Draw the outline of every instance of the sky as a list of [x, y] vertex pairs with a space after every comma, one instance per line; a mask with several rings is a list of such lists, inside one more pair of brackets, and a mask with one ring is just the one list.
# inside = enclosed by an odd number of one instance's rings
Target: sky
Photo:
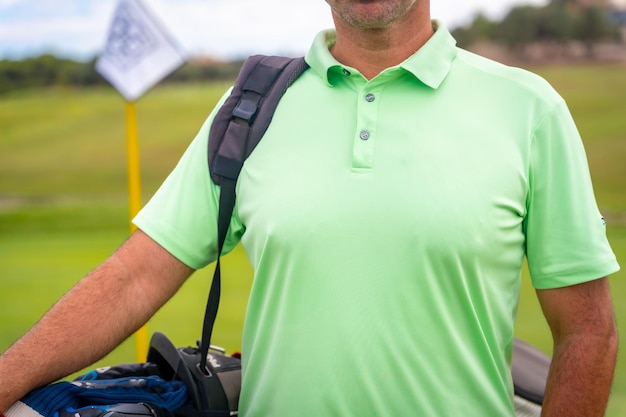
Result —
[[[329, 7], [324, 0], [143, 0], [145, 5], [157, 16], [189, 56], [207, 56], [223, 59], [246, 56], [255, 53], [292, 55], [306, 53], [316, 32], [332, 26]], [[0, 59], [20, 59], [47, 53], [78, 60], [88, 60], [98, 55], [104, 46], [117, 0], [0, 0]], [[431, 0], [431, 15], [451, 29], [470, 22], [479, 11], [491, 18], [501, 18], [513, 6], [523, 4], [544, 5], [548, 0]]]

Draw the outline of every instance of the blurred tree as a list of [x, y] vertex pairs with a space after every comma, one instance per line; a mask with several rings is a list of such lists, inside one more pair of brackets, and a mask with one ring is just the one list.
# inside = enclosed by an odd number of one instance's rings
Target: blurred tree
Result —
[[482, 40], [489, 40], [503, 43], [510, 49], [519, 55], [523, 55], [527, 45], [534, 42], [559, 43], [563, 44], [573, 40], [579, 40], [585, 42], [589, 56], [593, 57], [594, 45], [603, 39], [611, 37], [618, 38], [617, 24], [609, 18], [609, 12], [606, 5], [593, 4], [579, 0], [551, 0], [547, 5], [540, 7], [525, 5], [512, 8], [506, 16], [499, 22], [491, 21], [482, 14], [477, 15], [470, 25], [457, 28], [452, 32], [460, 46], [467, 48], [472, 44]]
[[576, 28], [576, 16], [565, 6], [573, 0], [554, 0], [544, 8], [539, 10], [540, 16], [540, 39], [547, 40], [552, 40], [560, 42], [571, 40], [574, 36]]
[[[0, 60], [0, 95], [11, 91], [29, 88], [47, 87], [55, 85], [82, 87], [88, 86], [103, 85], [108, 84], [95, 70], [95, 58], [87, 62], [80, 62], [59, 58], [48, 54], [18, 61], [8, 60]], [[168, 76], [164, 82], [188, 82], [214, 80], [233, 80], [241, 67], [243, 61], [221, 62], [206, 60], [196, 60], [186, 64]]]
[[519, 6], [513, 8], [505, 17], [498, 27], [499, 38], [510, 48], [519, 53], [523, 53], [525, 46], [532, 41], [537, 39], [539, 34], [538, 17], [538, 8], [530, 6]]
[[483, 40], [491, 40], [495, 38], [498, 26], [498, 22], [491, 21], [483, 13], [477, 14], [468, 28], [460, 27], [451, 31], [457, 41], [458, 45], [462, 47], [466, 47], [476, 42]]
[[579, 17], [576, 33], [576, 38], [584, 42], [586, 46], [587, 54], [589, 58], [593, 58], [595, 54], [595, 45], [600, 41], [615, 36], [617, 29], [614, 24], [610, 21], [609, 16], [606, 10], [597, 6], [590, 6], [583, 9]]

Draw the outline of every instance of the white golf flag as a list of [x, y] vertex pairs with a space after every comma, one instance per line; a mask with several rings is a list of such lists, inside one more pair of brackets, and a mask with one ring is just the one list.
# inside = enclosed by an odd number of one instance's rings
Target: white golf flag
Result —
[[120, 0], [114, 14], [108, 35], [106, 46], [96, 63], [96, 70], [106, 79], [129, 101], [134, 101], [163, 78], [180, 66], [186, 61], [186, 55], [174, 41], [163, 25], [141, 0]]

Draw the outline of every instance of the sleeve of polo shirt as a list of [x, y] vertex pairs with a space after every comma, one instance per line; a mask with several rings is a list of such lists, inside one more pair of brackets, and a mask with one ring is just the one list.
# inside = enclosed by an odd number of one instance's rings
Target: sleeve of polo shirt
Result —
[[[134, 224], [177, 258], [190, 267], [196, 269], [202, 268], [217, 259], [217, 215], [219, 203], [219, 188], [210, 179], [207, 158], [208, 134], [215, 113], [215, 109], [202, 126], [198, 133], [179, 161], [177, 165], [154, 195], [133, 220]], [[238, 243], [242, 227], [233, 219], [224, 249], [224, 253], [229, 252]], [[217, 110], [231, 91], [227, 91], [216, 107]]]
[[527, 215], [525, 221], [527, 259], [533, 285], [538, 289], [556, 288], [580, 283], [600, 278], [620, 270], [607, 239], [605, 222], [596, 204], [586, 156], [581, 138], [565, 102], [561, 100], [554, 104], [538, 123], [533, 133], [531, 148], [530, 187]]

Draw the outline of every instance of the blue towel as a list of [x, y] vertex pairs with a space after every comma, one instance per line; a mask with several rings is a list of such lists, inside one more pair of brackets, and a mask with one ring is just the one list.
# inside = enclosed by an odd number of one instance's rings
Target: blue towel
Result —
[[4, 413], [4, 417], [55, 417], [59, 411], [94, 406], [100, 406], [115, 405], [121, 403], [147, 403], [171, 411], [189, 405], [190, 401], [186, 387], [181, 381], [167, 381], [157, 376], [149, 376], [145, 377], [130, 377], [102, 380], [88, 380], [69, 382], [59, 382], [34, 390], [14, 405]]

